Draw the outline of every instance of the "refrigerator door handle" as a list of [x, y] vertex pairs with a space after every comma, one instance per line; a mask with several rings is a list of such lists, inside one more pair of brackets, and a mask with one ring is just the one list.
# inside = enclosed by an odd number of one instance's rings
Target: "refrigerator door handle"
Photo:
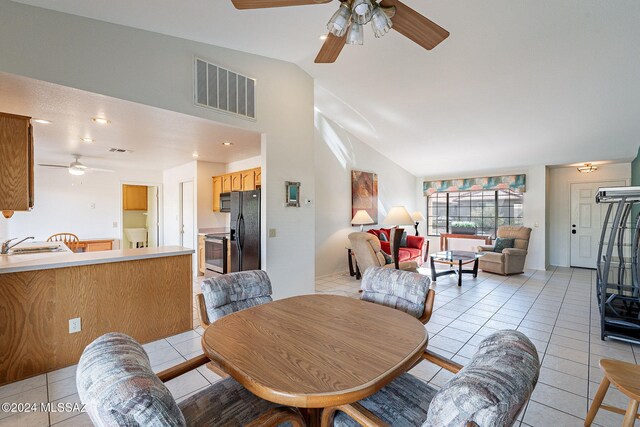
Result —
[[238, 230], [238, 240], [239, 245], [243, 250], [244, 248], [245, 228], [245, 223], [244, 218], [241, 214], [239, 217]]

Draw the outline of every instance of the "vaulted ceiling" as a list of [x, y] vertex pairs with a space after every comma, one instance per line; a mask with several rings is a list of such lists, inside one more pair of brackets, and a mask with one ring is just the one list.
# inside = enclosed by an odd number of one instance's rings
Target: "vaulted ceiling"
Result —
[[451, 32], [450, 37], [432, 51], [426, 51], [394, 31], [377, 40], [366, 27], [364, 46], [346, 46], [335, 64], [313, 64], [313, 60], [322, 43], [318, 37], [326, 32], [326, 23], [339, 4], [335, 1], [321, 5], [243, 11], [234, 9], [229, 0], [91, 0], [21, 0], [24, 3], [289, 61], [296, 63], [316, 79], [316, 108], [359, 138], [418, 176], [449, 176], [474, 171], [604, 160], [620, 160], [634, 157], [640, 143], [640, 2], [634, 0], [606, 2], [599, 0], [482, 0], [404, 0], [404, 2]]

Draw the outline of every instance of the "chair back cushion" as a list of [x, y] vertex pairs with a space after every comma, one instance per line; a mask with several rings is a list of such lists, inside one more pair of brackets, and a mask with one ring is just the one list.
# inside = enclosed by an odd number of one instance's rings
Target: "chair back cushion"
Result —
[[170, 426], [186, 426], [185, 420], [172, 395], [152, 370], [147, 354], [139, 344], [129, 336], [119, 333], [109, 333], [98, 338], [85, 348], [77, 368], [76, 381], [79, 396], [82, 403], [86, 405], [86, 410], [94, 425], [100, 427], [123, 426], [149, 426], [153, 427]]
[[538, 379], [540, 366], [536, 348], [523, 333], [513, 330], [503, 330], [493, 334], [483, 340], [471, 360], [464, 368], [442, 387], [431, 402], [424, 427], [455, 427], [464, 426], [471, 421], [482, 427], [512, 426], [519, 412], [527, 401], [533, 391]]
[[431, 281], [429, 277], [421, 274], [405, 271], [387, 268], [375, 267], [370, 267], [364, 273], [361, 284], [362, 293], [361, 299], [367, 301], [372, 302], [403, 311], [419, 319], [423, 314], [428, 291]]
[[531, 228], [526, 227], [522, 226], [500, 226], [497, 231], [497, 237], [502, 238], [514, 238], [514, 245], [513, 247], [518, 249], [527, 250], [530, 238]]
[[354, 252], [357, 263], [360, 271], [366, 271], [368, 268], [373, 266], [378, 267], [386, 264], [385, 257], [382, 255], [380, 241], [374, 234], [367, 232], [353, 232], [355, 233], [350, 233], [348, 237], [350, 241], [351, 247]]
[[209, 278], [202, 282], [201, 287], [205, 302], [208, 317], [211, 322], [234, 312], [271, 301], [272, 288], [270, 280], [266, 272], [261, 270], [253, 270], [249, 271], [236, 272]]

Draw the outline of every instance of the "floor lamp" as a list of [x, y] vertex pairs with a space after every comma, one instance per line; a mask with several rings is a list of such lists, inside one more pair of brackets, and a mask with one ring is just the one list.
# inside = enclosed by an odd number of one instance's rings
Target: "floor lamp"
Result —
[[391, 234], [390, 238], [391, 242], [392, 257], [393, 257], [396, 269], [399, 269], [399, 249], [404, 229], [398, 227], [405, 225], [414, 225], [414, 221], [408, 211], [404, 206], [393, 206], [383, 221], [383, 224], [395, 226], [395, 227], [391, 229]]

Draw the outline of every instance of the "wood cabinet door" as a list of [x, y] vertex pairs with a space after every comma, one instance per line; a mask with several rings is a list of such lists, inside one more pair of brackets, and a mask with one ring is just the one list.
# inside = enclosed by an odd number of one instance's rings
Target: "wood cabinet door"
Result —
[[31, 126], [29, 117], [0, 113], [0, 210], [13, 211], [28, 211], [33, 205], [33, 155]]
[[214, 176], [216, 177], [212, 177], [213, 183], [213, 209], [211, 209], [215, 212], [219, 212], [220, 210], [220, 193], [222, 193], [222, 177], [220, 176]]
[[129, 185], [124, 184], [123, 187], [123, 210], [141, 210], [145, 211], [148, 210], [147, 186]]
[[254, 182], [255, 188], [260, 188], [261, 186], [261, 168], [257, 168], [255, 169], [254, 170], [254, 177], [255, 175]]
[[225, 193], [232, 191], [231, 188], [231, 175], [229, 174], [222, 176], [222, 192]]
[[231, 191], [243, 191], [242, 182], [242, 174], [241, 172], [231, 173]]
[[254, 190], [255, 188], [255, 177], [254, 170], [246, 170], [248, 171], [244, 171], [241, 173], [242, 185], [242, 190], [245, 191]]

